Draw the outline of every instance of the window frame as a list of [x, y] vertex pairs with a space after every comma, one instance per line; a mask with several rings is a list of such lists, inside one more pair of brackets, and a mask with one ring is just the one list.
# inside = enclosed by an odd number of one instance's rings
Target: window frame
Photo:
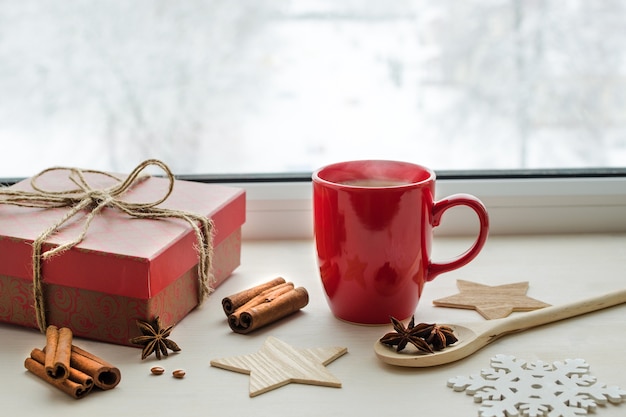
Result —
[[[437, 171], [436, 199], [458, 193], [468, 193], [477, 197], [486, 205], [490, 218], [490, 235], [512, 235], [586, 233], [626, 233], [626, 168], [607, 168], [603, 169], [493, 171]], [[249, 240], [313, 239], [311, 172], [284, 174], [194, 175], [177, 175], [176, 179], [219, 184], [242, 188], [246, 191], [246, 221], [242, 228], [242, 239]], [[462, 236], [473, 235], [477, 227], [477, 221], [471, 209], [453, 208], [443, 217], [442, 224], [434, 230], [440, 236]], [[5, 178], [0, 181], [1, 185], [11, 185], [22, 178]]]
[[[437, 172], [436, 199], [458, 193], [467, 193], [475, 195], [485, 204], [490, 216], [490, 234], [498, 235], [551, 234], [574, 233], [615, 233], [626, 232], [626, 168], [602, 169], [497, 171]], [[309, 239], [313, 237], [312, 218], [312, 189], [310, 173], [288, 175], [234, 177], [179, 177], [185, 179], [222, 183], [243, 188], [247, 194], [247, 218], [243, 228], [243, 238], [251, 240], [268, 239]], [[463, 236], [475, 233], [477, 222], [470, 209], [454, 208], [444, 216], [441, 225], [434, 230], [440, 235], [453, 236]]]

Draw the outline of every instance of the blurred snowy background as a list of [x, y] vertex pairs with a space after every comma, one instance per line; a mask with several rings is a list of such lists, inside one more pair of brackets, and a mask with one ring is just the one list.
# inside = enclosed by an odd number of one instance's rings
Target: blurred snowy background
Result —
[[208, 173], [253, 173], [307, 171], [336, 160], [364, 158], [405, 159], [440, 169], [493, 169], [626, 166], [626, 2], [618, 0], [401, 0], [389, 1], [367, 0], [130, 0], [0, 0], [0, 177], [28, 176], [48, 166], [67, 165], [126, 172], [143, 159], [155, 157], [167, 162], [177, 174]]

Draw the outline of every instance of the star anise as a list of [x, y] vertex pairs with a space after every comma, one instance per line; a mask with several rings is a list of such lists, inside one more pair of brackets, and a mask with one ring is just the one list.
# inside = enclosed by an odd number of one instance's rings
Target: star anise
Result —
[[173, 341], [168, 339], [172, 330], [173, 325], [163, 328], [159, 317], [158, 316], [151, 322], [137, 320], [137, 325], [142, 334], [142, 335], [129, 340], [129, 343], [143, 346], [142, 355], [142, 361], [153, 353], [154, 353], [159, 361], [161, 358], [161, 354], [168, 357], [168, 349], [177, 352], [181, 350], [179, 346]]
[[423, 338], [415, 334], [420, 328], [415, 328], [414, 321], [414, 315], [407, 327], [400, 321], [393, 317], [390, 318], [394, 328], [395, 332], [385, 334], [380, 340], [381, 343], [390, 346], [396, 346], [396, 351], [400, 352], [410, 343], [415, 346], [418, 350], [431, 353], [433, 352], [432, 348], [429, 345]]
[[405, 348], [409, 342], [412, 344], [420, 351], [430, 353], [441, 350], [454, 343], [458, 340], [450, 327], [441, 325], [422, 323], [415, 325], [413, 315], [407, 328], [399, 321], [393, 317], [391, 317], [395, 332], [388, 333], [380, 339], [381, 343], [391, 346], [396, 346], [396, 351], [399, 352]]
[[416, 331], [415, 335], [422, 338], [431, 346], [434, 351], [439, 351], [458, 341], [457, 337], [453, 334], [453, 329], [447, 326], [442, 325], [421, 323], [419, 326], [421, 330]]

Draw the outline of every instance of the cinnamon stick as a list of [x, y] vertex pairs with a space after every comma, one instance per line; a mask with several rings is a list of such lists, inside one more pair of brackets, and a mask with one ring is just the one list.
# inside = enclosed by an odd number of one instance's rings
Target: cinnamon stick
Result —
[[108, 390], [113, 388], [118, 385], [121, 380], [121, 373], [119, 369], [102, 359], [79, 347], [72, 345], [71, 347], [70, 366], [90, 376], [93, 380], [95, 386], [103, 390]]
[[47, 327], [46, 332], [46, 345], [44, 367], [47, 374], [50, 378], [64, 380], [69, 377], [70, 367], [70, 358], [73, 335], [70, 329], [64, 327], [60, 329], [52, 325]]
[[118, 385], [121, 380], [121, 373], [119, 369], [111, 364], [96, 356], [72, 344], [70, 363], [71, 367], [79, 370], [92, 377], [95, 385], [102, 390], [108, 390], [113, 388]]
[[294, 288], [294, 284], [286, 282], [267, 289], [262, 292], [249, 300], [244, 304], [238, 308], [235, 312], [229, 315], [229, 320], [234, 319], [238, 320], [241, 313], [262, 303], [268, 303], [288, 292]]
[[[89, 390], [93, 387], [94, 383], [92, 377], [77, 369], [70, 367], [69, 370], [68, 380], [72, 381], [81, 385], [86, 389], [84, 390]], [[38, 362], [43, 364], [45, 360], [45, 351], [36, 348], [31, 351], [31, 358]]]
[[39, 349], [33, 349], [30, 356], [25, 360], [24, 365], [26, 369], [38, 377], [47, 382], [76, 399], [82, 398], [90, 392], [94, 385], [91, 377], [75, 369], [70, 369], [68, 378], [62, 380], [60, 379], [51, 378], [45, 368], [46, 353]]
[[264, 291], [286, 282], [284, 278], [278, 277], [270, 281], [245, 290], [239, 292], [223, 299], [222, 304], [225, 314], [228, 316], [232, 314], [243, 305]]
[[295, 289], [293, 283], [282, 283], [274, 287], [269, 288], [249, 300], [228, 317], [228, 323], [232, 330], [237, 333], [246, 334], [296, 312], [308, 304], [309, 299], [307, 289], [300, 287]]

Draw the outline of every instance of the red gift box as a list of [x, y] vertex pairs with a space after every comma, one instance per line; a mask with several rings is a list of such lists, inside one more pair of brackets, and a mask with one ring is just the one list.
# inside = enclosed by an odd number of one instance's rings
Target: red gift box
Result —
[[[125, 345], [129, 345], [129, 339], [139, 335], [135, 320], [150, 320], [159, 315], [164, 325], [176, 324], [199, 304], [198, 241], [191, 225], [183, 220], [166, 218], [156, 219], [135, 218], [113, 207], [105, 207], [93, 218], [81, 242], [72, 248], [43, 261], [41, 268], [47, 324], [72, 328], [75, 336]], [[0, 204], [0, 321], [37, 328], [33, 291], [33, 242], [68, 212], [69, 208], [32, 208]], [[212, 287], [216, 287], [228, 277], [240, 263], [241, 227], [245, 220], [245, 192], [241, 189], [218, 185], [176, 180], [168, 198], [156, 207], [165, 209], [180, 210], [211, 218], [213, 223]], [[170, 182], [167, 178], [150, 177], [138, 181], [120, 198], [133, 203], [158, 201], [167, 192]], [[45, 240], [43, 251], [75, 239], [83, 230], [88, 210], [83, 210], [64, 224]], [[64, 170], [52, 170], [37, 178], [37, 185], [43, 189], [60, 191], [77, 188]], [[110, 177], [85, 171], [84, 176], [93, 189], [106, 188], [116, 181]], [[29, 180], [24, 180], [8, 189], [32, 191]]]

